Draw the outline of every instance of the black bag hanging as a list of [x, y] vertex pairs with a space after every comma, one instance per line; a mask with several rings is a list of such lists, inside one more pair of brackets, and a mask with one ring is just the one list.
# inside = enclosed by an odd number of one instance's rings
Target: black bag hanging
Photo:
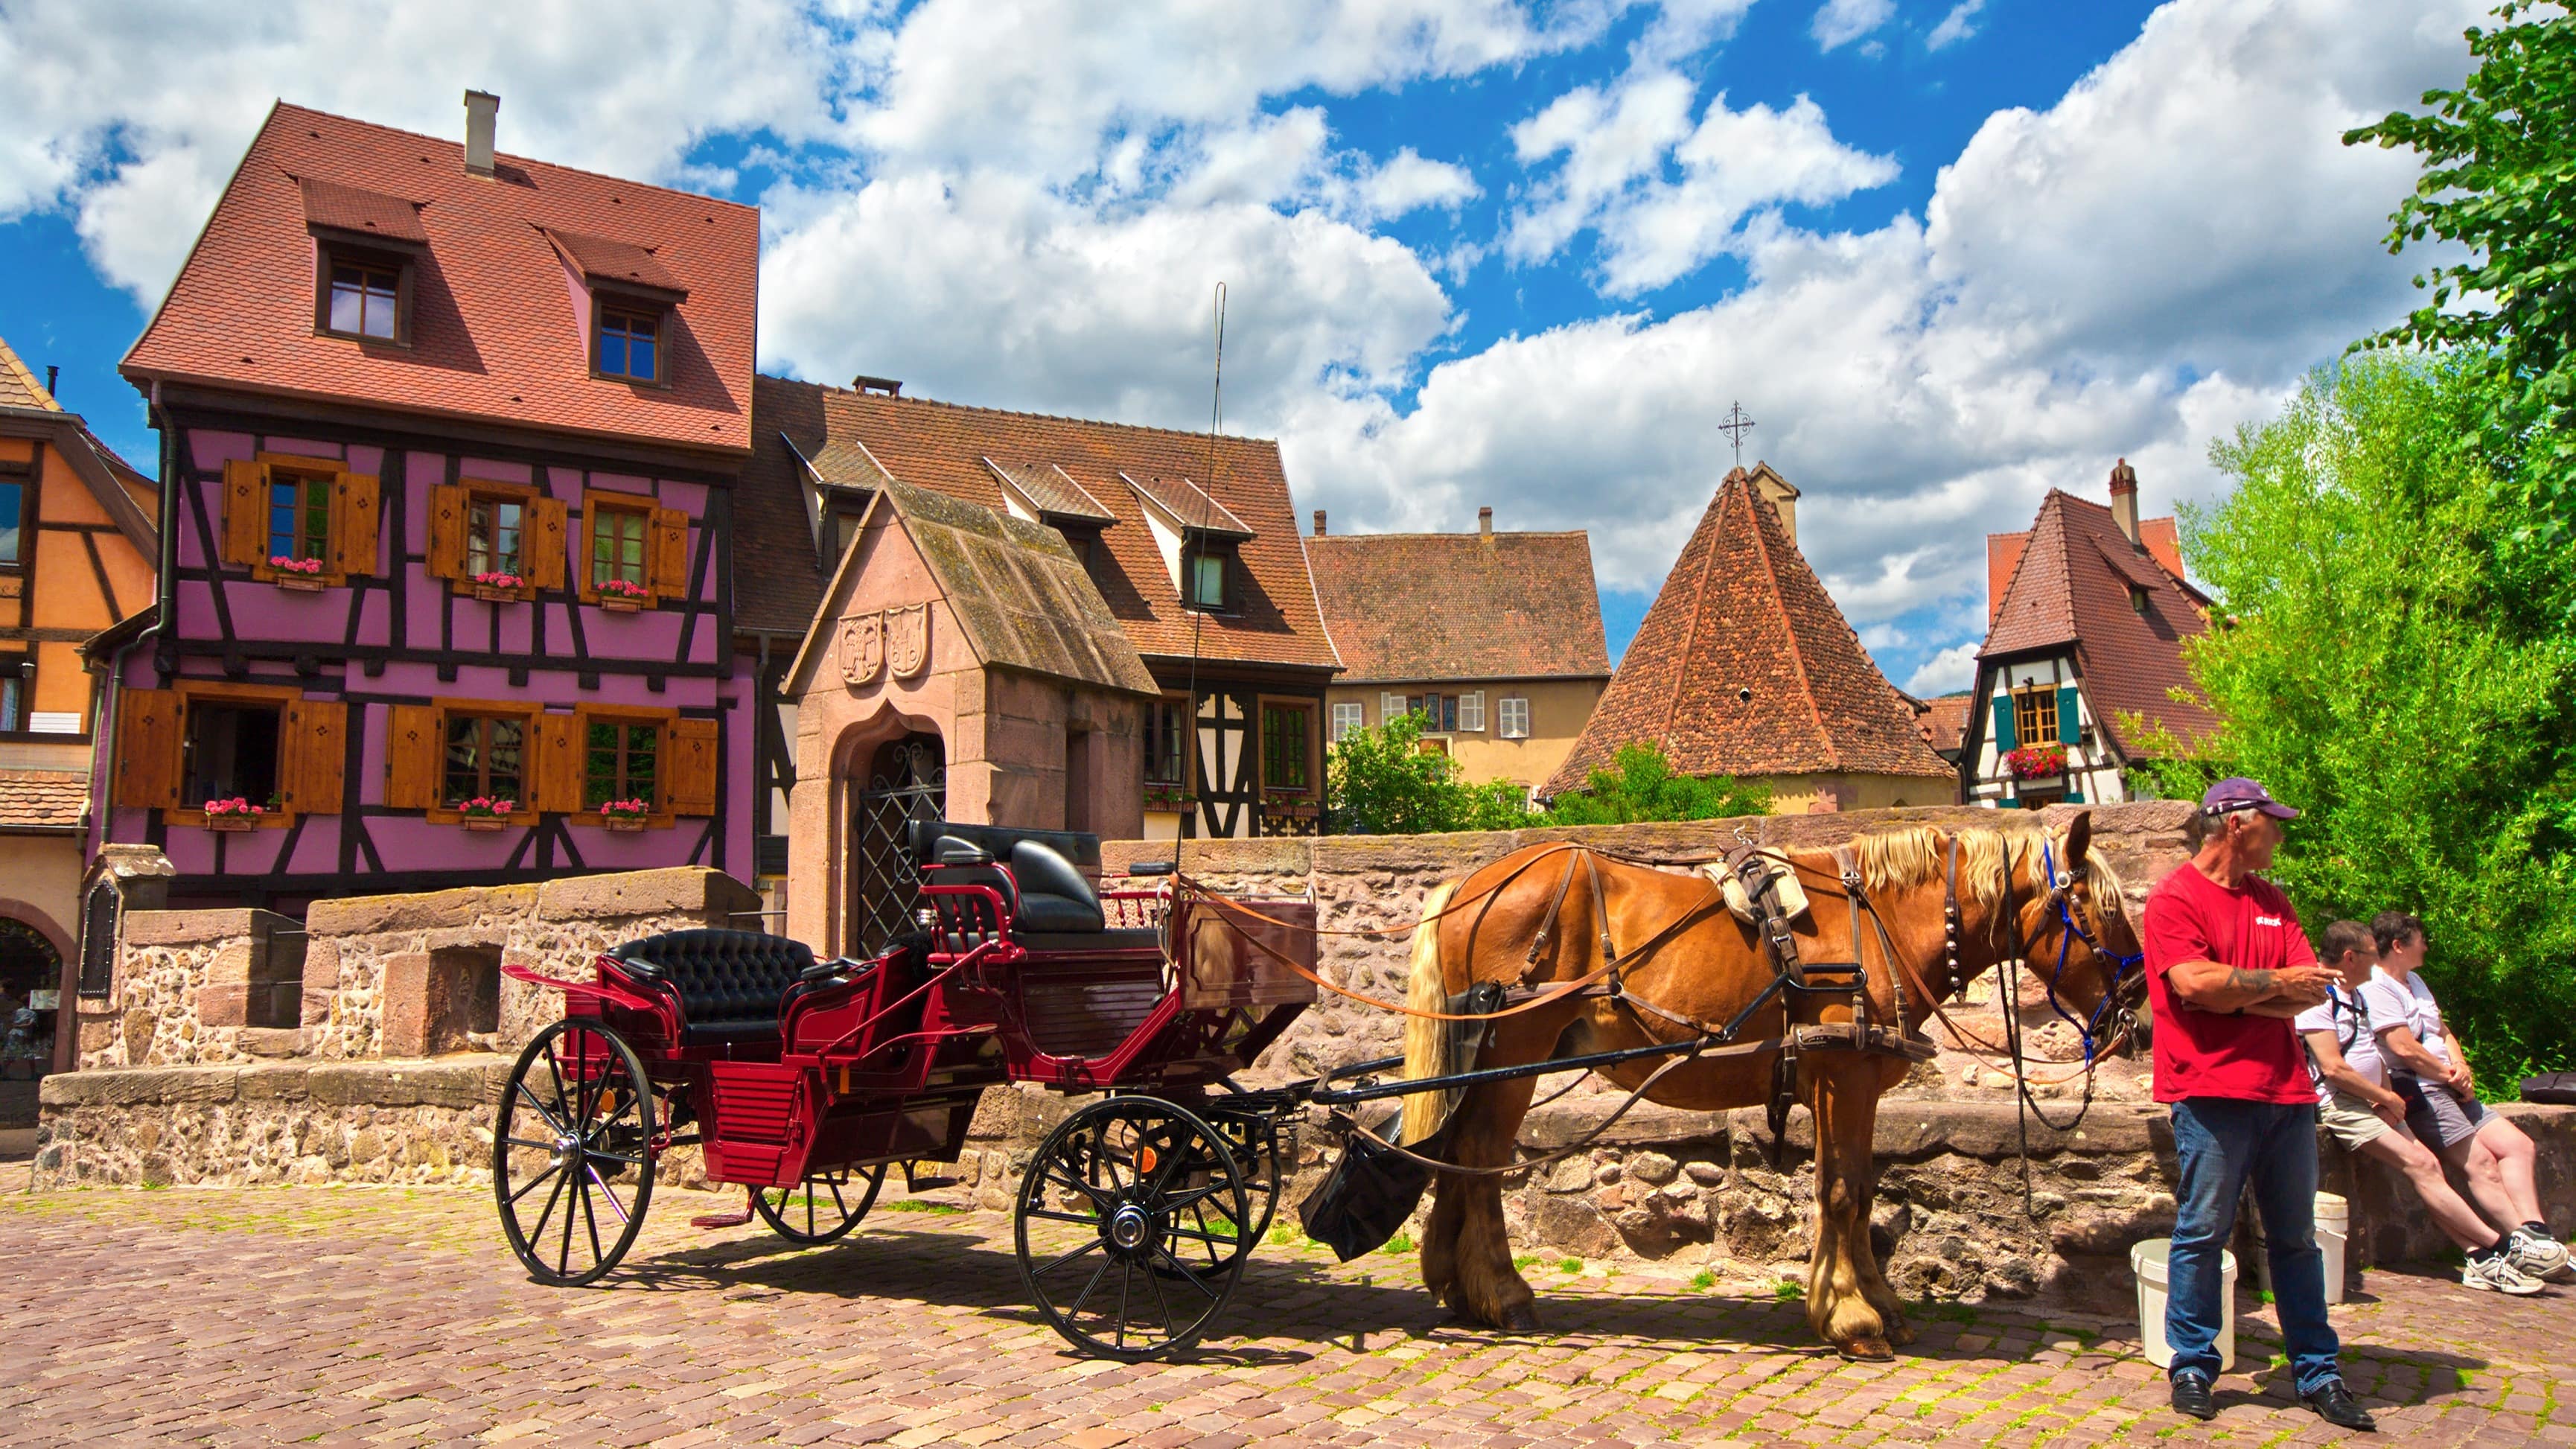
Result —
[[[1381, 1247], [1410, 1219], [1435, 1170], [1354, 1131], [1346, 1133], [1344, 1150], [1330, 1175], [1299, 1206], [1307, 1236], [1330, 1247], [1343, 1263]], [[1390, 1140], [1399, 1129], [1400, 1110], [1374, 1126], [1375, 1133]], [[1440, 1141], [1436, 1135], [1426, 1149]]]

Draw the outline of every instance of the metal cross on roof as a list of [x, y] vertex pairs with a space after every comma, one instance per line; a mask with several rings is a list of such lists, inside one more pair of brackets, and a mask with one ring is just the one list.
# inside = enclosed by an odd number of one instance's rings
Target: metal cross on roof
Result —
[[1740, 468], [1742, 437], [1756, 426], [1755, 420], [1744, 414], [1739, 402], [1731, 404], [1729, 413], [1718, 425], [1719, 430], [1729, 435], [1733, 449], [1735, 466]]

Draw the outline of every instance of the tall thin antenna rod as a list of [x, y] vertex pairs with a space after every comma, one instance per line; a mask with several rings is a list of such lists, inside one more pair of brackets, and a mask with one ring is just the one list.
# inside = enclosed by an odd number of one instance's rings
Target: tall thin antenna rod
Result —
[[1744, 413], [1739, 402], [1731, 404], [1730, 411], [1718, 425], [1719, 430], [1729, 435], [1733, 450], [1735, 467], [1740, 468], [1742, 444], [1745, 434], [1750, 432], [1756, 425], [1755, 421]]
[[[1189, 674], [1187, 735], [1188, 757], [1196, 774], [1200, 742], [1199, 719], [1200, 705], [1196, 687], [1201, 635], [1206, 611], [1204, 607], [1192, 607], [1195, 578], [1191, 552], [1183, 550], [1182, 604], [1192, 616], [1192, 643]], [[1226, 284], [1220, 280], [1215, 287], [1212, 305], [1213, 352], [1211, 418], [1205, 474], [1211, 487], [1217, 480], [1217, 444], [1221, 423], [1222, 350], [1227, 294]], [[1174, 845], [1176, 870], [1181, 850], [1180, 835]], [[1196, 547], [1201, 556], [1205, 550], [1203, 529]], [[1223, 720], [1219, 718], [1217, 736], [1221, 742]]]

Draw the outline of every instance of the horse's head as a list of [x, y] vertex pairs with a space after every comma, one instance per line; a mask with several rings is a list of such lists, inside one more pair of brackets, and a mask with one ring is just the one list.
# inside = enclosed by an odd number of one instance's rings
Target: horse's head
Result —
[[2107, 1045], [2130, 1022], [2146, 991], [2141, 943], [2127, 913], [2122, 885], [2110, 866], [2091, 851], [2089, 811], [2077, 814], [2063, 836], [2044, 835], [2026, 862], [2014, 862], [2013, 884], [2031, 893], [2017, 909], [2025, 958], [2032, 973], [2046, 986], [2056, 1007], [2082, 1034], [2088, 1056]]

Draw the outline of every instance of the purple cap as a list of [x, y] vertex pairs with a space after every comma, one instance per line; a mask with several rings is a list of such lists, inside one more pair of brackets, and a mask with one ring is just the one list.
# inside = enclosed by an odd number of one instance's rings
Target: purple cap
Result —
[[2243, 809], [2256, 809], [2273, 818], [2285, 820], [2298, 818], [2300, 811], [2274, 800], [2262, 783], [2249, 777], [2231, 777], [2215, 784], [2205, 793], [2201, 807], [2204, 815], [2215, 816]]

